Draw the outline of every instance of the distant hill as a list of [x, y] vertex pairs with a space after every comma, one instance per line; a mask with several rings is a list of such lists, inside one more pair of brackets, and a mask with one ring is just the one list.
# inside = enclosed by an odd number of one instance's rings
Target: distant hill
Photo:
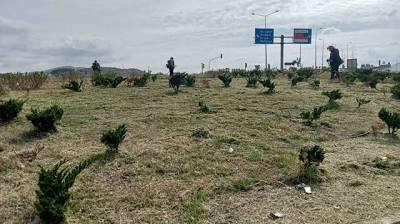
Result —
[[[56, 76], [56, 77], [64, 74], [73, 73], [78, 73], [82, 75], [88, 75], [88, 76], [92, 73], [92, 69], [90, 68], [79, 67], [67, 66], [61, 66], [63, 67], [59, 67], [46, 70], [44, 72], [51, 75]], [[102, 72], [114, 71], [123, 76], [132, 75], [141, 75], [145, 73], [144, 71], [137, 69], [133, 68], [123, 69], [112, 67], [102, 67]]]

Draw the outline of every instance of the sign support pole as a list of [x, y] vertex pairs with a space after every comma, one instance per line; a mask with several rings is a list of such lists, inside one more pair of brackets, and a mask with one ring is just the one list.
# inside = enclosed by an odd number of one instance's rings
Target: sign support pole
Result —
[[284, 65], [284, 35], [282, 35], [280, 36], [281, 42], [281, 60], [280, 67], [281, 71], [283, 71]]

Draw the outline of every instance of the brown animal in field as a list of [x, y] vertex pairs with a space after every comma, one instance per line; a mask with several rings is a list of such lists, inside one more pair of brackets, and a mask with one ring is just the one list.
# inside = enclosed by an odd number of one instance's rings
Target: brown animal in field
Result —
[[205, 88], [211, 88], [210, 81], [211, 80], [202, 80], [202, 86]]

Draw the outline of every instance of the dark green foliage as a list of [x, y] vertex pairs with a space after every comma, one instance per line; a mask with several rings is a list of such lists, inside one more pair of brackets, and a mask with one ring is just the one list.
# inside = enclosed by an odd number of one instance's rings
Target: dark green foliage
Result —
[[400, 128], [400, 114], [396, 112], [391, 112], [387, 110], [384, 108], [382, 108], [379, 113], [378, 115], [381, 120], [385, 122], [388, 128], [388, 130], [389, 134], [394, 135], [395, 135], [396, 131]]
[[133, 77], [133, 86], [138, 87], [144, 87], [146, 86], [148, 81], [150, 77], [150, 74], [144, 74], [144, 75], [137, 77]]
[[210, 113], [211, 111], [208, 107], [203, 101], [199, 101], [198, 106], [199, 109], [198, 110], [203, 113]]
[[322, 178], [320, 177], [320, 173], [319, 166], [323, 161], [325, 157], [325, 152], [323, 148], [317, 145], [316, 146], [310, 147], [306, 147], [302, 148], [299, 154], [299, 159], [301, 163], [301, 166], [300, 171], [298, 177], [299, 182], [311, 184], [309, 183], [316, 183], [321, 182]]
[[305, 147], [301, 149], [299, 156], [299, 160], [303, 163], [305, 167], [308, 167], [314, 164], [314, 165], [318, 166], [323, 162], [325, 153], [323, 148], [321, 146], [317, 145], [316, 146], [310, 147]]
[[118, 151], [119, 146], [125, 138], [126, 137], [127, 129], [126, 125], [124, 124], [122, 125], [120, 125], [117, 129], [113, 130], [109, 130], [104, 133], [101, 138], [101, 142], [108, 146], [110, 151], [114, 152]]
[[400, 72], [392, 72], [392, 77], [395, 82], [399, 83], [400, 81]]
[[367, 104], [371, 102], [371, 100], [369, 100], [361, 98], [356, 98], [356, 100], [358, 104], [358, 108], [361, 108], [361, 106]]
[[296, 76], [292, 78], [291, 83], [292, 87], [296, 86], [298, 83], [304, 81], [304, 78], [302, 77]]
[[36, 213], [44, 224], [55, 224], [64, 223], [65, 219], [64, 213], [70, 196], [69, 190], [73, 185], [78, 175], [85, 169], [98, 160], [103, 158], [104, 154], [100, 154], [91, 157], [88, 159], [81, 162], [76, 166], [72, 168], [70, 167], [62, 167], [66, 162], [65, 160], [58, 162], [53, 168], [49, 170], [42, 168], [39, 174], [38, 186], [38, 190], [36, 190], [36, 200], [35, 205]]
[[314, 81], [309, 84], [315, 89], [318, 89], [320, 86], [320, 80], [314, 80]]
[[77, 81], [73, 80], [71, 81], [67, 84], [64, 85], [63, 88], [71, 90], [77, 92], [81, 92], [82, 90], [83, 81], [82, 80], [79, 84]]
[[191, 75], [186, 75], [185, 78], [185, 85], [189, 87], [194, 87], [196, 80], [195, 76]]
[[354, 84], [354, 83], [357, 79], [357, 73], [353, 71], [345, 71], [341, 73], [341, 78], [344, 83], [348, 86], [352, 84]]
[[122, 77], [121, 76], [117, 76], [117, 73], [113, 72], [108, 72], [104, 74], [103, 74], [99, 72], [94, 72], [92, 76], [92, 84], [95, 86], [110, 87], [115, 88], [121, 83], [127, 79]]
[[257, 82], [261, 79], [262, 72], [258, 69], [254, 69], [254, 70], [247, 72], [246, 76], [245, 76], [247, 83], [246, 87], [256, 88], [255, 87], [257, 86]]
[[235, 78], [244, 77], [248, 76], [247, 75], [247, 71], [243, 69], [233, 69], [231, 72], [231, 76]]
[[18, 116], [18, 115], [22, 109], [25, 102], [23, 101], [13, 99], [9, 99], [11, 100], [4, 102], [0, 101], [0, 122], [6, 122], [10, 121]]
[[306, 81], [311, 78], [314, 74], [314, 69], [310, 68], [301, 68], [296, 71], [297, 75], [297, 76], [302, 78], [302, 81]]
[[239, 179], [233, 182], [232, 186], [234, 191], [241, 192], [243, 192], [250, 191], [252, 188], [253, 183], [254, 185], [255, 179], [249, 177], [246, 177]]
[[199, 138], [208, 138], [209, 136], [209, 132], [203, 128], [197, 128], [193, 130], [192, 133], [192, 137]]
[[300, 115], [306, 125], [311, 125], [314, 120], [320, 119], [321, 116], [323, 112], [324, 112], [328, 109], [324, 106], [320, 106], [322, 107], [314, 107], [312, 111], [302, 112]]
[[154, 75], [151, 76], [152, 82], [155, 82], [157, 80], [158, 76], [154, 74]]
[[39, 131], [43, 132], [56, 131], [56, 129], [55, 125], [57, 121], [61, 120], [61, 119], [63, 115], [63, 109], [56, 105], [42, 111], [35, 110], [37, 109], [32, 109], [30, 114], [26, 115], [27, 119], [32, 122], [32, 123]]
[[223, 83], [225, 88], [226, 88], [230, 87], [230, 83], [231, 83], [233, 79], [232, 75], [231, 75], [228, 73], [225, 73], [218, 75], [218, 79], [220, 79]]
[[329, 98], [329, 102], [332, 103], [342, 98], [342, 94], [339, 89], [337, 90], [336, 90], [328, 92], [323, 92], [322, 94], [328, 97]]
[[268, 88], [267, 93], [270, 94], [274, 93], [275, 91], [275, 86], [276, 88], [274, 81], [273, 83], [271, 79], [267, 79], [265, 80], [260, 80], [260, 83], [265, 87], [263, 88]]
[[372, 88], [374, 88], [376, 89], [378, 83], [382, 81], [383, 81], [391, 76], [391, 74], [390, 72], [380, 71], [375, 71], [371, 69], [357, 69], [355, 72], [358, 79], [359, 80], [367, 85]]
[[272, 71], [274, 70], [268, 69], [264, 71], [266, 77], [269, 79], [275, 78], [276, 74], [276, 72]]
[[391, 93], [392, 93], [394, 98], [399, 99], [400, 99], [400, 83], [399, 83], [395, 85], [391, 88]]
[[180, 86], [184, 84], [186, 80], [187, 73], [176, 73], [170, 77], [169, 82], [170, 87], [171, 87], [176, 91], [174, 92], [179, 92], [179, 90]]

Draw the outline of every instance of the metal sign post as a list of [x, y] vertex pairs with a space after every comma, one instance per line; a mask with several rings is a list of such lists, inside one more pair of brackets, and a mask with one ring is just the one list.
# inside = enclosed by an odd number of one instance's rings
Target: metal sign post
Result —
[[274, 29], [264, 28], [256, 28], [255, 31], [255, 44], [261, 44], [265, 45], [265, 68], [268, 69], [268, 60], [267, 45], [269, 44], [273, 44], [274, 42]]
[[[281, 51], [280, 60], [280, 70], [282, 70], [283, 72], [284, 66], [284, 45], [287, 44], [311, 44], [312, 40], [312, 29], [294, 29], [294, 35], [292, 36], [286, 36], [282, 35], [278, 36], [274, 36], [274, 30], [272, 29], [262, 29], [256, 28], [255, 43], [258, 44], [280, 44]], [[280, 41], [281, 42], [275, 42], [274, 39], [279, 37]], [[285, 42], [285, 39], [292, 39], [292, 41], [290, 42]]]

